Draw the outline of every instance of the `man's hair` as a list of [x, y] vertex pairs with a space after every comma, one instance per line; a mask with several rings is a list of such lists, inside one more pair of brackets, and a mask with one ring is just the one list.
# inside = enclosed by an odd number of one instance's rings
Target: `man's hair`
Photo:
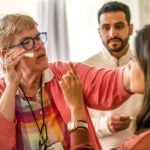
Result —
[[23, 14], [9, 14], [5, 16], [0, 19], [0, 50], [4, 50], [2, 49], [9, 47], [11, 43], [13, 40], [13, 36], [20, 33], [21, 32], [26, 29], [28, 30], [33, 29], [37, 26], [37, 22], [31, 17], [27, 15]]
[[125, 4], [120, 2], [115, 1], [111, 1], [111, 2], [106, 3], [102, 6], [98, 12], [98, 22], [100, 25], [100, 17], [103, 13], [112, 12], [116, 12], [121, 11], [125, 13], [126, 19], [129, 25], [130, 23], [131, 16], [129, 7]]

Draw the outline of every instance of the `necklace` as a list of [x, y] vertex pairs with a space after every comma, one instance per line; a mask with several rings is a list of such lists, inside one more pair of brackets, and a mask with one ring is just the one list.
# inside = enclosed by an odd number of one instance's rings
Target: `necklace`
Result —
[[[28, 104], [30, 109], [35, 122], [38, 130], [39, 132], [39, 137], [40, 135], [39, 142], [39, 149], [42, 150], [46, 150], [50, 145], [49, 140], [48, 142], [47, 127], [45, 123], [45, 120], [44, 115], [45, 117], [44, 112], [43, 100], [42, 91], [42, 78], [40, 81], [40, 94], [41, 102], [42, 118], [42, 124], [41, 129], [38, 123], [33, 110], [30, 103], [28, 98], [25, 93], [21, 85], [19, 86]], [[45, 137], [43, 134], [44, 130], [45, 132]]]

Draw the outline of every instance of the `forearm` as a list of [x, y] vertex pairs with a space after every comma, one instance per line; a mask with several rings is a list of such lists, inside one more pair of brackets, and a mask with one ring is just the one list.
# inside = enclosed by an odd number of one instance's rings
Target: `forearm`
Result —
[[72, 121], [77, 120], [86, 120], [85, 113], [85, 111], [84, 106], [81, 108], [77, 108], [69, 110], [71, 111], [71, 119]]
[[7, 85], [7, 86], [5, 90], [1, 97], [0, 102], [0, 111], [1, 115], [5, 116], [3, 117], [6, 118], [8, 121], [13, 122], [14, 122], [15, 114], [15, 97], [17, 89], [16, 85], [12, 84], [11, 84]]

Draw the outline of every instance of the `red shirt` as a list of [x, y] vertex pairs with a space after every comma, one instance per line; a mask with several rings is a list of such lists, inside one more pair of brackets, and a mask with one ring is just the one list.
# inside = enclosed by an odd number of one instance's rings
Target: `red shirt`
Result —
[[[123, 103], [129, 96], [130, 94], [124, 89], [123, 84], [122, 77], [123, 69], [125, 68], [115, 69], [97, 69], [93, 67], [84, 64], [78, 63], [77, 62], [76, 67], [75, 67], [79, 77], [80, 77], [83, 88], [85, 101], [85, 105], [89, 107], [101, 110], [108, 110], [113, 109], [117, 107]], [[50, 68], [52, 72], [53, 76], [51, 80], [52, 81], [47, 82], [46, 88], [47, 92], [51, 91], [56, 106], [64, 122], [65, 123], [66, 123], [71, 120], [70, 119], [70, 111], [63, 97], [63, 95], [58, 83], [61, 79], [63, 74], [65, 74], [69, 69], [68, 63], [60, 62], [50, 63]], [[0, 113], [0, 147], [3, 149], [15, 149], [16, 138], [15, 129], [16, 131], [15, 124], [8, 122]], [[100, 150], [101, 148], [92, 125], [88, 112], [87, 113], [87, 119], [89, 126], [89, 132], [91, 139], [93, 145], [96, 150]], [[5, 88], [5, 84], [3, 79], [1, 79], [0, 82], [0, 94], [1, 96]]]

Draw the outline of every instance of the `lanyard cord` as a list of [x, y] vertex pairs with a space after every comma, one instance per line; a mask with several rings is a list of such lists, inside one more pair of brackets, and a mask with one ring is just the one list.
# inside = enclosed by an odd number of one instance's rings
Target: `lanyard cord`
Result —
[[[33, 110], [27, 96], [26, 95], [22, 87], [21, 86], [20, 84], [19, 86], [20, 88], [23, 93], [25, 98], [28, 103], [29, 106], [33, 117], [37, 127], [40, 134], [40, 139], [41, 137], [43, 142], [41, 144], [41, 141], [39, 141], [39, 145], [40, 145], [44, 144], [46, 147], [46, 143], [48, 139], [47, 130], [46, 123], [45, 125], [44, 111], [43, 101], [42, 90], [42, 80], [40, 80], [40, 95], [41, 99], [42, 113], [42, 124], [41, 129], [39, 126]], [[45, 129], [46, 135], [46, 136], [44, 139], [43, 133], [43, 129]]]

